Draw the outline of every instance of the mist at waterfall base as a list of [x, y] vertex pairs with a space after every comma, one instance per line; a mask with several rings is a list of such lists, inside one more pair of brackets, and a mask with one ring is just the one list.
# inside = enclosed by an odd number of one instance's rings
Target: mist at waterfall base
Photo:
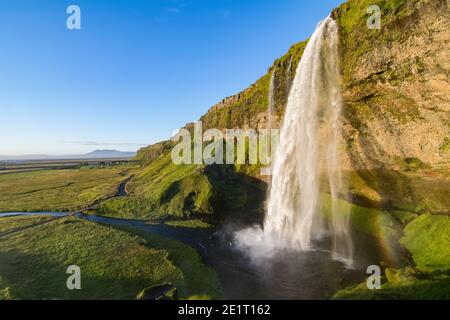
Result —
[[[341, 168], [342, 141], [340, 115], [342, 102], [339, 60], [338, 53], [338, 27], [334, 20], [329, 17], [319, 24], [307, 45], [297, 69], [289, 94], [279, 144], [272, 163], [272, 178], [263, 227], [258, 226], [238, 231], [235, 235], [235, 244], [253, 259], [259, 262], [263, 259], [270, 258], [282, 251], [309, 251], [320, 249], [315, 245], [320, 242], [329, 244], [329, 248], [319, 248], [323, 250], [329, 250], [331, 257], [344, 263], [349, 268], [353, 263], [353, 247], [349, 225], [349, 213], [339, 206], [338, 195], [345, 194], [347, 189]], [[322, 211], [321, 195], [325, 189], [330, 201], [330, 215], [325, 219]]]

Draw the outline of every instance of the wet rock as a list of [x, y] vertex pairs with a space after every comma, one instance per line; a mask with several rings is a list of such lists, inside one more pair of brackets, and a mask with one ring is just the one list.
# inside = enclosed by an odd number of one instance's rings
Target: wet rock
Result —
[[143, 290], [136, 296], [137, 300], [174, 300], [178, 299], [177, 293], [177, 289], [170, 283], [165, 283], [163, 284], [150, 287]]

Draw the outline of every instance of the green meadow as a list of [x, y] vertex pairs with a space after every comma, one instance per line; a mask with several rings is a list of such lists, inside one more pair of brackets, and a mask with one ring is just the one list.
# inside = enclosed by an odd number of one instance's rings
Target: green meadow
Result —
[[[220, 297], [219, 284], [214, 271], [203, 265], [200, 258], [194, 249], [179, 242], [148, 234], [140, 235], [128, 230], [121, 230], [72, 217], [57, 219], [40, 216], [36, 217], [18, 217], [0, 218], [0, 299], [135, 299], [143, 289], [170, 282], [177, 290], [179, 299], [207, 299]], [[81, 290], [68, 290], [65, 282], [69, 276], [66, 272], [69, 265], [78, 265], [81, 269]], [[25, 229], [28, 225], [33, 227]]]
[[113, 196], [117, 191], [118, 185], [132, 173], [134, 166], [120, 165], [118, 166], [109, 166], [104, 168], [96, 167], [84, 167], [77, 169], [49, 170], [44, 170], [29, 172], [23, 172], [0, 175], [0, 212], [5, 212], [22, 211], [26, 212], [37, 211], [41, 212], [46, 211], [73, 211], [84, 207], [96, 201]]

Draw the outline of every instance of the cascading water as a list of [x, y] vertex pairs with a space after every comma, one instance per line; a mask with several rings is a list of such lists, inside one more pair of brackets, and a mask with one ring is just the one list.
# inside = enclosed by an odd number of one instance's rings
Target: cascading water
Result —
[[288, 96], [290, 91], [291, 85], [291, 80], [290, 82], [291, 76], [292, 60], [292, 56], [289, 60], [288, 66], [286, 70], [286, 76], [285, 74], [286, 80], [286, 96]]
[[[237, 244], [263, 255], [268, 255], [279, 249], [310, 250], [315, 239], [328, 234], [333, 240], [333, 258], [345, 261], [347, 265], [352, 265], [352, 244], [349, 228], [348, 214], [339, 204], [338, 196], [345, 193], [346, 189], [341, 168], [340, 149], [342, 142], [340, 117], [341, 101], [338, 49], [338, 27], [334, 20], [329, 17], [320, 23], [309, 41], [299, 65], [290, 91], [278, 148], [274, 159], [270, 192], [267, 211], [263, 229], [257, 228], [243, 230], [237, 233]], [[327, 227], [320, 213], [321, 201], [326, 201], [331, 197], [331, 212]], [[320, 184], [325, 180], [328, 184], [330, 197], [319, 198], [325, 188]]]

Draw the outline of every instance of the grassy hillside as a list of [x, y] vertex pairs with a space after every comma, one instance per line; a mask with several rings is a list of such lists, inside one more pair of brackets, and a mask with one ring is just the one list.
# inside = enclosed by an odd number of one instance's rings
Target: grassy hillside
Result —
[[173, 219], [197, 217], [209, 221], [217, 221], [220, 217], [214, 213], [241, 210], [246, 206], [249, 200], [247, 194], [250, 190], [254, 193], [264, 193], [264, 188], [261, 184], [238, 172], [234, 166], [219, 165], [215, 166], [195, 165], [175, 165], [172, 161], [170, 152], [166, 152], [143, 167], [139, 173], [135, 175], [127, 187], [129, 194], [126, 198], [114, 198], [101, 203], [96, 212], [103, 215], [126, 218], [165, 219]]
[[341, 290], [333, 296], [336, 299], [450, 299], [450, 251], [450, 217], [444, 216], [423, 215], [409, 222], [404, 230], [404, 235], [400, 242], [410, 251], [415, 265], [397, 269], [386, 268], [381, 288], [377, 290], [371, 290], [367, 289], [366, 283], [354, 285]]
[[104, 203], [98, 208], [98, 212], [107, 215], [111, 215], [124, 217], [135, 216], [147, 218], [160, 218], [166, 215], [181, 216], [187, 216], [191, 214], [212, 214], [212, 198], [214, 195], [211, 185], [206, 175], [202, 174], [202, 166], [190, 165], [177, 166], [171, 161], [170, 153], [166, 153], [152, 161], [140, 171], [138, 175], [131, 181], [128, 187], [130, 194], [129, 198], [117, 199], [112, 199]]

